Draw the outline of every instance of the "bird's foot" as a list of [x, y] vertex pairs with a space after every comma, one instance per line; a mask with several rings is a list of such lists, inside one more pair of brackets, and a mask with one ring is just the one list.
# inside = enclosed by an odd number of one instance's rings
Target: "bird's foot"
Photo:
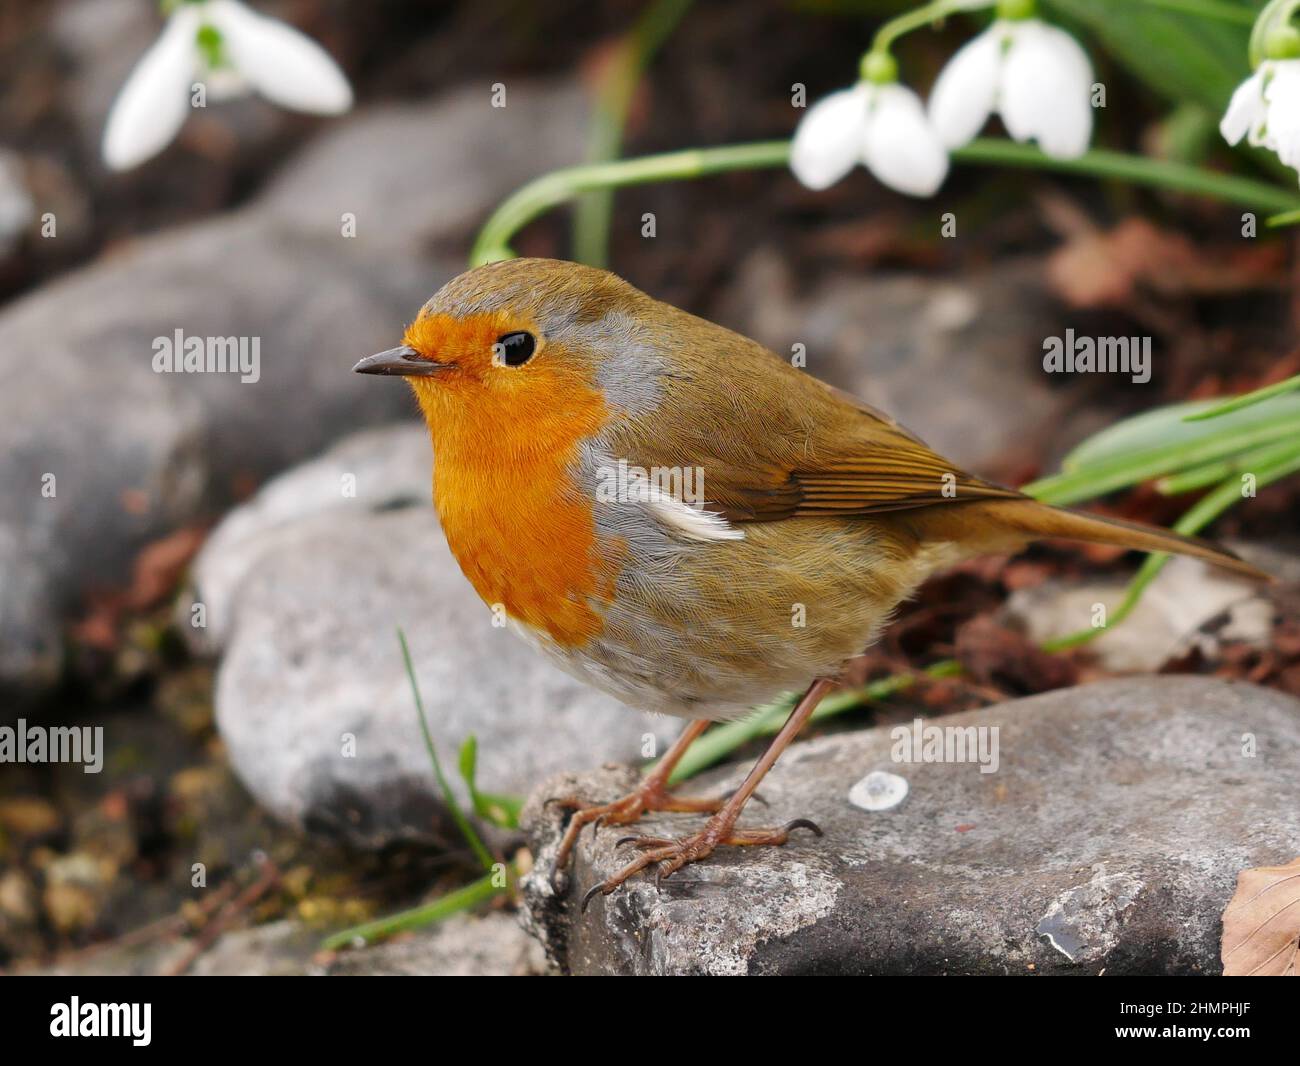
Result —
[[589, 806], [576, 797], [558, 797], [547, 801], [575, 810], [556, 853], [550, 876], [551, 884], [558, 890], [561, 873], [583, 828], [590, 824], [595, 824], [597, 833], [602, 825], [628, 825], [637, 822], [645, 813], [658, 811], [681, 813], [712, 813], [718, 811], [725, 802], [727, 797], [709, 798], [679, 796], [669, 792], [662, 782], [649, 778], [629, 794], [610, 803]]
[[582, 902], [583, 912], [596, 894], [609, 895], [635, 874], [653, 865], [657, 865], [656, 883], [689, 864], [705, 859], [719, 846], [778, 846], [786, 843], [792, 831], [799, 828], [809, 829], [818, 837], [823, 835], [821, 829], [809, 819], [796, 819], [782, 827], [757, 829], [735, 829], [733, 820], [720, 814], [713, 817], [702, 831], [677, 840], [639, 836], [624, 837], [615, 846], [631, 845], [641, 850], [640, 855], [614, 874], [588, 891]]

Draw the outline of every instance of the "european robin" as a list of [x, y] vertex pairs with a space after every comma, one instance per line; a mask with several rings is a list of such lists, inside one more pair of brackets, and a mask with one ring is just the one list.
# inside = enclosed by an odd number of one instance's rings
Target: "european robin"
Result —
[[[591, 892], [611, 892], [629, 876], [655, 863], [663, 877], [725, 845], [782, 844], [801, 820], [777, 829], [737, 828], [738, 816], [761, 780], [835, 683], [844, 663], [875, 641], [896, 607], [931, 573], [975, 554], [1014, 552], [1036, 538], [1066, 538], [1190, 554], [1257, 577], [1258, 572], [1217, 547], [1161, 530], [1049, 506], [964, 472], [883, 414], [795, 368], [750, 339], [651, 298], [611, 273], [559, 260], [515, 259], [473, 269], [449, 282], [425, 304], [397, 347], [359, 361], [356, 372], [404, 376], [413, 389], [433, 441], [435, 503], [450, 549], [482, 599], [503, 611], [516, 630], [569, 672], [629, 704], [693, 720], [635, 792], [611, 804], [576, 807], [555, 861], [559, 870], [585, 824], [630, 824], [652, 809], [712, 813], [702, 831], [676, 840], [633, 838], [638, 857]], [[673, 766], [710, 722], [731, 719], [791, 688], [805, 690], [782, 730], [736, 792], [723, 800], [680, 798], [666, 789]]]

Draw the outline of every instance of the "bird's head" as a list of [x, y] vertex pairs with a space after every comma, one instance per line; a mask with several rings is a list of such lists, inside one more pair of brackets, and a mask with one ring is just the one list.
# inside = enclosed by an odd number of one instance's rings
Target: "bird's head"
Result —
[[360, 373], [404, 376], [413, 388], [437, 447], [486, 446], [489, 438], [511, 450], [554, 449], [596, 432], [615, 413], [639, 413], [655, 403], [672, 329], [662, 318], [667, 308], [611, 273], [568, 262], [543, 259], [514, 259], [472, 269], [449, 282], [427, 302], [406, 331], [400, 346], [363, 359], [353, 368]]

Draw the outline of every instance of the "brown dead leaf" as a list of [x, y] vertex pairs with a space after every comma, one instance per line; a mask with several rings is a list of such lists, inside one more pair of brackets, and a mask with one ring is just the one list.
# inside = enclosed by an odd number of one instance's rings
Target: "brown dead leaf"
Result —
[[963, 624], [957, 632], [955, 648], [956, 657], [969, 675], [979, 683], [996, 686], [1023, 694], [1032, 694], [1075, 684], [1077, 672], [1074, 662], [1066, 657], [1046, 652], [1024, 635], [1001, 625], [988, 616], [979, 616]]
[[207, 532], [202, 527], [191, 526], [182, 528], [145, 546], [137, 556], [134, 562], [131, 586], [126, 593], [126, 602], [129, 609], [139, 610], [152, 606], [171, 594], [189, 562], [202, 545]]
[[145, 610], [161, 602], [174, 591], [187, 565], [201, 546], [206, 535], [204, 526], [184, 527], [146, 545], [134, 560], [130, 585], [124, 589], [101, 590], [88, 597], [88, 607], [83, 617], [72, 626], [72, 635], [78, 644], [111, 652], [117, 646], [119, 625], [123, 614]]
[[1239, 872], [1236, 892], [1224, 912], [1221, 954], [1225, 976], [1300, 976], [1300, 857], [1285, 866], [1253, 868]]
[[1075, 233], [1049, 258], [1047, 272], [1050, 284], [1066, 303], [1077, 308], [1118, 307], [1126, 304], [1137, 288], [1168, 295], [1229, 293], [1251, 289], [1276, 277], [1285, 249], [1260, 244], [1232, 251], [1199, 248], [1183, 235], [1160, 229], [1144, 218], [1126, 219], [1109, 231], [1086, 229]]

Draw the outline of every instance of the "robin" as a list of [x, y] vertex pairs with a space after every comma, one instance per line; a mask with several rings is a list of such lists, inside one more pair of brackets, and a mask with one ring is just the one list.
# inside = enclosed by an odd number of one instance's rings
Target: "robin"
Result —
[[[585, 807], [578, 799], [555, 861], [561, 870], [584, 825], [633, 823], [648, 810], [710, 813], [702, 830], [679, 839], [631, 838], [640, 854], [586, 896], [612, 892], [630, 876], [654, 864], [664, 877], [724, 846], [781, 845], [797, 827], [821, 832], [805, 819], [772, 829], [736, 826], [745, 803], [839, 677], [843, 664], [875, 641], [897, 606], [933, 572], [977, 554], [1015, 552], [1038, 538], [1066, 538], [1191, 555], [1255, 577], [1260, 573], [1214, 545], [1154, 528], [1050, 506], [962, 471], [884, 414], [792, 366], [752, 340], [652, 298], [611, 273], [568, 262], [525, 257], [481, 266], [450, 281], [424, 305], [399, 346], [359, 361], [356, 372], [406, 377], [428, 424], [434, 455], [434, 500], [451, 552], [482, 599], [503, 612], [515, 630], [571, 674], [634, 706], [690, 719], [684, 731], [634, 793], [610, 803]], [[789, 689], [803, 691], [788, 720], [736, 792], [721, 800], [676, 796], [666, 786], [674, 765], [711, 722], [734, 719]]]

